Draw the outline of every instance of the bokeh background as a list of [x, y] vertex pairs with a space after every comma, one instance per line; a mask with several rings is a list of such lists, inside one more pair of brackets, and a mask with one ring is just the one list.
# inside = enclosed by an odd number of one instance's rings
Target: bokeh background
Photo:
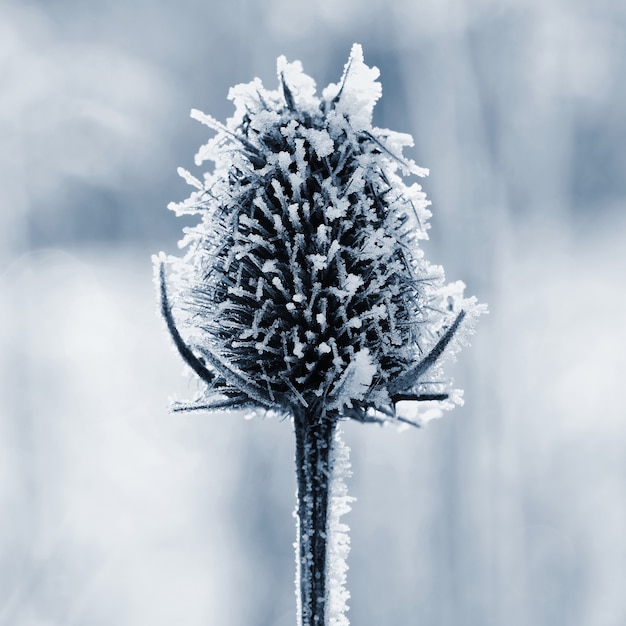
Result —
[[424, 185], [434, 206], [428, 256], [491, 307], [476, 336], [450, 372], [466, 391], [466, 405], [423, 429], [406, 431], [347, 423], [344, 431], [353, 459], [350, 568], [351, 622], [362, 626], [623, 626], [626, 622], [626, 413], [623, 399], [626, 359], [626, 4], [620, 0], [228, 0], [98, 0], [1, 0], [0, 7], [0, 625], [4, 626], [284, 626], [295, 622], [293, 441], [290, 422], [230, 415], [168, 415], [168, 396], [190, 397], [194, 390], [156, 315], [150, 254], [175, 251], [184, 223], [164, 208], [189, 194], [175, 167], [193, 168], [193, 155], [210, 133], [188, 117], [193, 106], [224, 120], [233, 111], [226, 97], [229, 87], [257, 76], [273, 87], [277, 55], [300, 60], [321, 87], [338, 79], [353, 41], [363, 44], [366, 62], [381, 68], [384, 95], [375, 112], [375, 124], [415, 135], [414, 160], [432, 170]]

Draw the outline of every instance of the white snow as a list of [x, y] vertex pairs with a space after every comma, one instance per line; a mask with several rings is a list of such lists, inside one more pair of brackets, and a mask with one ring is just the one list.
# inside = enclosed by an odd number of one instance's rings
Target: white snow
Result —
[[315, 152], [320, 159], [330, 155], [334, 149], [334, 143], [326, 129], [316, 130], [318, 129], [307, 129], [305, 135], [311, 144]]
[[250, 123], [251, 128], [260, 132], [261, 133], [265, 133], [270, 129], [275, 128], [280, 122], [280, 115], [274, 111], [261, 110], [254, 115]]
[[356, 352], [332, 391], [334, 398], [332, 403], [332, 407], [339, 408], [346, 406], [352, 406], [352, 401], [364, 399], [378, 370], [378, 365], [373, 359], [368, 348], [363, 348], [358, 352]]
[[347, 559], [350, 549], [349, 526], [341, 521], [341, 517], [351, 510], [351, 503], [356, 499], [348, 495], [346, 481], [351, 475], [348, 446], [343, 441], [341, 429], [338, 427], [335, 433], [332, 452], [332, 478], [330, 488], [330, 499], [328, 517], [328, 534], [327, 557], [328, 567], [327, 578], [328, 588], [326, 602], [326, 620], [329, 626], [348, 626], [349, 622], [346, 614], [349, 608], [347, 603], [351, 595], [346, 588], [346, 582], [348, 566]]
[[343, 288], [348, 294], [351, 297], [355, 295], [357, 291], [364, 283], [363, 279], [359, 276], [355, 274], [348, 273]]
[[187, 170], [181, 167], [177, 167], [177, 172], [189, 185], [194, 187], [202, 191], [204, 187], [202, 183]]
[[362, 327], [363, 323], [361, 319], [362, 318], [354, 317], [349, 320], [347, 324], [349, 328], [358, 329]]
[[297, 331], [295, 328], [293, 331], [293, 341], [294, 345], [293, 349], [293, 353], [296, 357], [300, 358], [304, 358], [304, 352], [305, 344], [300, 341], [298, 335]]
[[299, 213], [299, 205], [296, 203], [292, 203], [288, 208], [289, 217], [293, 225], [297, 228], [301, 227], [301, 223]]
[[320, 224], [317, 229], [317, 234], [318, 242], [321, 243], [326, 243], [328, 240], [328, 227], [324, 224]]
[[319, 254], [309, 254], [308, 258], [312, 265], [314, 270], [319, 271], [326, 269], [327, 265], [327, 260], [326, 256]]
[[277, 61], [277, 72], [279, 79], [283, 78], [300, 109], [313, 110], [318, 107], [319, 99], [315, 94], [316, 90], [316, 84], [313, 78], [304, 73], [301, 61], [296, 61], [289, 63], [284, 56], [280, 56]]
[[278, 271], [277, 268], [277, 261], [273, 259], [269, 260], [266, 260], [263, 265], [262, 268], [262, 272], [265, 273], [274, 273]]
[[349, 58], [345, 66], [341, 81], [337, 84], [331, 84], [323, 90], [322, 97], [329, 101], [337, 97], [335, 108], [338, 114], [343, 115], [349, 118], [351, 127], [355, 130], [371, 129], [371, 125], [374, 106], [382, 94], [381, 84], [376, 80], [380, 73], [377, 67], [368, 67], [364, 62], [362, 47], [358, 44], [354, 44]]

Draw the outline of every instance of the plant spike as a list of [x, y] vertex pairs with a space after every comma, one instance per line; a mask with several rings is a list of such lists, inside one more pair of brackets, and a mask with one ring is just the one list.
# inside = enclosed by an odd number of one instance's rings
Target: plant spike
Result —
[[373, 107], [382, 94], [377, 69], [366, 66], [360, 45], [354, 44], [340, 81], [316, 95], [315, 82], [303, 72], [301, 64], [278, 58], [278, 90], [266, 90], [259, 79], [233, 88], [228, 95], [237, 109], [225, 125], [194, 109], [191, 114], [217, 134], [196, 153], [196, 165], [211, 159], [215, 167], [200, 180], [180, 168], [179, 173], [196, 189], [185, 202], [169, 205], [177, 214], [199, 215], [199, 224], [186, 230], [181, 258], [159, 256], [156, 260], [162, 314], [177, 351], [207, 387], [194, 402], [174, 404], [174, 411], [241, 409], [269, 410], [292, 417], [296, 441], [298, 543], [297, 563], [299, 626], [345, 626], [348, 594], [343, 587], [348, 538], [338, 518], [350, 507], [344, 488], [333, 487], [333, 473], [348, 474], [347, 450], [339, 438], [337, 422], [349, 418], [364, 422], [423, 423], [419, 415], [407, 416], [400, 408], [408, 403], [429, 402], [429, 407], [450, 408], [462, 398], [442, 375], [441, 362], [454, 355], [487, 307], [463, 296], [463, 283], [445, 284], [443, 269], [427, 262], [419, 245], [427, 236], [429, 203], [419, 184], [405, 185], [400, 175], [426, 176], [427, 172], [401, 153], [413, 143], [411, 136], [372, 126]]

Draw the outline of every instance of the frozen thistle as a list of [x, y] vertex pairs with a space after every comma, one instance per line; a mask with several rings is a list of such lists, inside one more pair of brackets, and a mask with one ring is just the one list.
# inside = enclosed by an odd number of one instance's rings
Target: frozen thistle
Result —
[[200, 180], [182, 169], [178, 171], [195, 190], [185, 202], [169, 205], [177, 214], [200, 215], [200, 224], [188, 230], [180, 246], [187, 249], [182, 258], [159, 256], [156, 262], [163, 315], [177, 350], [205, 385], [193, 403], [175, 405], [174, 410], [213, 409], [264, 409], [292, 416], [295, 425], [298, 484], [300, 616], [302, 626], [345, 623], [329, 605], [345, 603], [345, 597], [334, 604], [326, 584], [331, 571], [343, 581], [342, 567], [327, 565], [328, 498], [337, 420], [345, 417], [361, 421], [407, 421], [419, 425], [424, 418], [399, 410], [409, 402], [427, 402], [427, 416], [461, 401], [461, 392], [452, 391], [441, 370], [442, 360], [455, 354], [484, 308], [463, 295], [463, 283], [446, 284], [443, 269], [427, 262], [419, 245], [427, 237], [429, 202], [418, 184], [405, 185], [400, 175], [424, 176], [428, 172], [403, 155], [403, 147], [413, 145], [411, 136], [372, 126], [372, 111], [382, 93], [377, 70], [364, 64], [361, 46], [354, 45], [340, 81], [325, 88], [318, 97], [313, 79], [304, 74], [300, 63], [278, 58], [278, 90], [266, 90], [259, 80], [232, 88], [229, 95], [237, 110], [225, 125], [194, 109], [191, 115], [216, 133], [196, 154], [196, 165], [212, 160], [215, 167]]

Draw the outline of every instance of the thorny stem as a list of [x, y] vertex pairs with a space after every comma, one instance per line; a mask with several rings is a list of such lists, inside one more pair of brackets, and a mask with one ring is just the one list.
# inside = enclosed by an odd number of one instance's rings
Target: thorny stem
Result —
[[297, 553], [298, 565], [300, 626], [326, 626], [326, 614], [328, 598], [328, 565], [327, 561], [328, 541], [328, 515], [332, 468], [332, 449], [336, 420], [316, 415], [307, 415], [303, 412], [295, 414], [297, 495], [298, 539]]

